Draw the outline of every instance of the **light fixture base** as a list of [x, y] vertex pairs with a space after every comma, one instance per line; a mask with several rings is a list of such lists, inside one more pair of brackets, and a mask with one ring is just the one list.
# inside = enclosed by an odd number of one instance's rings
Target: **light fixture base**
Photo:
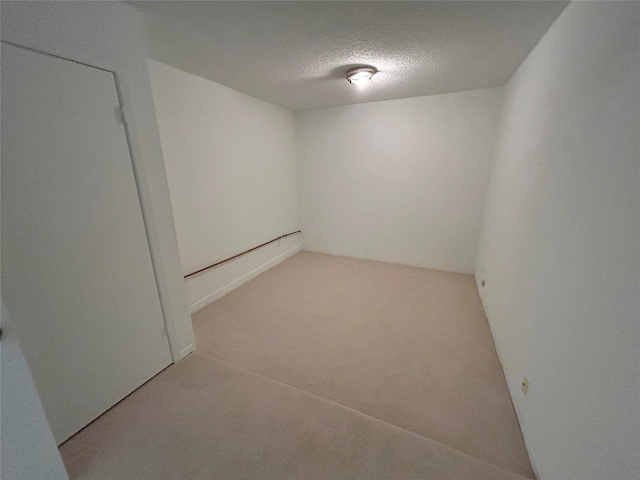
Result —
[[350, 69], [347, 73], [346, 78], [349, 83], [362, 86], [368, 84], [377, 71], [374, 67], [358, 67]]

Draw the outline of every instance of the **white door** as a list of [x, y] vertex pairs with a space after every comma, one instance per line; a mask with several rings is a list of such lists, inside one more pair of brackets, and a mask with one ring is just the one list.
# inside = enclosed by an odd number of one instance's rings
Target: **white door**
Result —
[[3, 301], [14, 325], [55, 439], [60, 444], [172, 362], [125, 130], [118, 116], [119, 103], [114, 75], [110, 72], [4, 44], [1, 48], [1, 274]]

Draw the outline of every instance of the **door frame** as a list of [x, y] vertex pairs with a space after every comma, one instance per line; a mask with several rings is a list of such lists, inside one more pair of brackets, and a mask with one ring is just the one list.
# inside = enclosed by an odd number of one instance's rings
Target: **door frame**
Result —
[[113, 75], [122, 116], [122, 120], [129, 152], [148, 245], [166, 333], [173, 363], [177, 362], [193, 351], [195, 345], [190, 345], [185, 348], [180, 348], [179, 338], [175, 319], [168, 312], [172, 311], [169, 293], [170, 288], [164, 274], [165, 270], [161, 254], [160, 238], [153, 212], [153, 204], [152, 197], [149, 187], [149, 179], [143, 159], [140, 139], [137, 128], [130, 89], [128, 75], [125, 69], [116, 64], [108, 62], [103, 62], [99, 65], [92, 61], [90, 62], [67, 57], [5, 40], [0, 39], [0, 43], [33, 52], [83, 65], [105, 71]]

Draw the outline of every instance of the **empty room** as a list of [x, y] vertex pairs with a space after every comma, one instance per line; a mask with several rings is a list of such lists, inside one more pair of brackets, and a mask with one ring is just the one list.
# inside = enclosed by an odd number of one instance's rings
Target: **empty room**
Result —
[[635, 480], [640, 472], [640, 1], [277, 1], [0, 1], [1, 186], [0, 477], [4, 480], [235, 480], [246, 479]]

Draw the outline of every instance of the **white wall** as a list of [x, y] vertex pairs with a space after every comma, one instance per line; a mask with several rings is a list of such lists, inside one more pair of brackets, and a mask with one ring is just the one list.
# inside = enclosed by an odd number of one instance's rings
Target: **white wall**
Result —
[[[488, 197], [476, 277], [487, 284], [479, 287], [535, 470], [541, 479], [638, 479], [640, 452], [639, 338], [640, 222], [640, 91], [640, 3], [576, 2], [570, 4], [508, 83]], [[519, 385], [525, 375], [531, 384], [527, 395], [523, 394]]]
[[12, 325], [10, 324], [4, 304], [0, 304], [3, 336], [0, 346], [0, 478], [7, 480], [33, 479], [68, 480], [68, 477], [31, 377], [30, 371], [26, 363]]
[[[295, 129], [293, 112], [150, 59], [148, 64], [176, 226], [183, 274], [187, 274], [298, 229], [295, 151]], [[207, 304], [254, 275], [299, 249], [299, 237], [292, 237], [186, 280], [187, 297], [193, 311]]]
[[491, 162], [502, 94], [501, 87], [440, 95], [362, 104], [297, 113], [299, 182], [304, 250], [385, 261], [465, 273], [473, 273], [485, 193]]
[[172, 339], [171, 347], [173, 359], [177, 360], [194, 349], [193, 333], [182, 281], [174, 226], [165, 171], [146, 64], [147, 50], [144, 19], [141, 13], [123, 3], [107, 1], [77, 2], [19, 2], [2, 1], [2, 40], [117, 71], [124, 86], [130, 93], [131, 105], [124, 105], [131, 130], [137, 132], [137, 154], [142, 161], [136, 164], [140, 190], [163, 310]]

